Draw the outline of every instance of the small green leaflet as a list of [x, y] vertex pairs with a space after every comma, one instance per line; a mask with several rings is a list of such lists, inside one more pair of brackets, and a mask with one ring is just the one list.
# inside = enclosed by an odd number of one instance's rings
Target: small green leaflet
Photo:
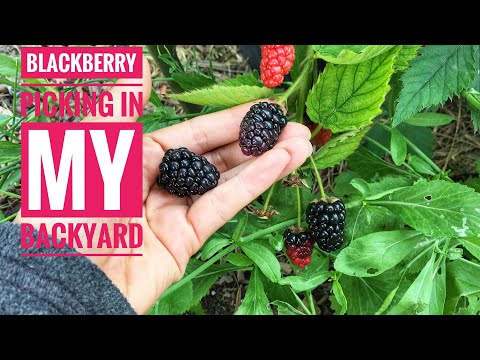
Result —
[[199, 89], [184, 93], [178, 94], [172, 94], [168, 97], [181, 101], [206, 106], [232, 106], [241, 104], [260, 99], [269, 97], [273, 94], [273, 90], [265, 87], [252, 86], [248, 85], [234, 86], [229, 86], [215, 85], [210, 87]]
[[[0, 75], [11, 78], [15, 78], [16, 76], [17, 68], [15, 59], [3, 54], [0, 54]], [[18, 61], [18, 71], [19, 69], [20, 61]]]
[[215, 80], [207, 76], [196, 73], [175, 72], [170, 75], [176, 81], [184, 91], [188, 91], [202, 88], [213, 85], [217, 82]]
[[[474, 54], [476, 66], [477, 73], [475, 77], [471, 86], [476, 93], [480, 92], [480, 45], [476, 45], [474, 48]], [[479, 131], [480, 125], [480, 109], [477, 102], [477, 105], [472, 104], [471, 99], [468, 100], [468, 106], [470, 110], [472, 122], [473, 123], [475, 132]], [[477, 97], [477, 101], [480, 102], [480, 101]], [[470, 93], [473, 91], [469, 91]]]
[[402, 71], [406, 69], [410, 66], [409, 61], [417, 56], [418, 52], [418, 51], [421, 47], [421, 45], [402, 45], [402, 46], [395, 59], [394, 66], [397, 71]]
[[431, 105], [437, 105], [458, 94], [468, 86], [470, 85], [476, 73], [474, 56], [473, 55], [473, 47], [469, 45], [428, 45], [420, 50], [421, 55], [411, 61], [411, 67], [407, 69], [401, 79], [404, 86], [400, 93], [392, 125], [396, 126], [419, 111]]
[[281, 278], [280, 265], [277, 259], [271, 250], [264, 245], [259, 242], [251, 241], [252, 242], [241, 243], [239, 244], [244, 253], [259, 267], [262, 272], [269, 280], [273, 282], [277, 282]]
[[339, 315], [343, 315], [346, 313], [348, 306], [348, 302], [346, 297], [345, 296], [341, 285], [337, 279], [334, 279], [332, 287], [332, 291], [340, 307], [340, 311], [338, 313]]
[[443, 315], [446, 296], [446, 260], [447, 259], [443, 258], [442, 263], [439, 270], [435, 274], [433, 280], [431, 298], [430, 296], [429, 306], [422, 312], [419, 314], [426, 315]]
[[15, 160], [19, 159], [20, 155], [20, 148], [21, 150], [20, 144], [8, 142], [9, 141], [0, 141], [0, 164], [2, 164]]
[[433, 279], [436, 272], [435, 266], [434, 266], [436, 255], [434, 252], [429, 261], [417, 277], [397, 304], [388, 314], [392, 315], [409, 314], [417, 314], [421, 312], [429, 306], [431, 296], [433, 287]]
[[319, 258], [316, 254], [312, 255], [312, 259], [311, 263], [305, 271], [299, 275], [284, 277], [279, 280], [279, 284], [286, 285], [290, 285], [293, 291], [297, 292], [297, 293], [314, 289], [326, 281], [327, 281], [330, 276], [330, 272], [328, 270], [328, 258], [325, 257]]
[[153, 308], [151, 313], [155, 315], [177, 315], [182, 314], [190, 308], [192, 304], [193, 294], [193, 290], [192, 281], [189, 281], [175, 291], [171, 293], [157, 301]]
[[462, 238], [462, 241], [465, 248], [475, 257], [479, 260], [480, 260], [480, 237], [473, 237], [469, 238]]
[[263, 85], [259, 78], [258, 72], [256, 70], [254, 71], [255, 72], [238, 75], [237, 77], [227, 79], [221, 83], [220, 84], [220, 85], [225, 86], [231, 86], [236, 87], [234, 86], [248, 85], [252, 86], [263, 87]]
[[259, 271], [257, 267], [255, 267], [252, 272], [250, 278], [248, 288], [242, 303], [238, 309], [235, 315], [273, 315], [273, 312], [269, 304], [269, 301], [265, 293], [263, 284], [259, 275]]
[[390, 231], [376, 232], [354, 240], [350, 245], [339, 253], [335, 261], [335, 269], [347, 275], [361, 277], [370, 277], [377, 276], [397, 265], [414, 247], [418, 243], [424, 238], [424, 235], [416, 231], [410, 230], [396, 230]]
[[337, 64], [357, 64], [368, 60], [381, 54], [394, 47], [394, 45], [312, 45], [317, 58], [321, 58], [330, 63]]
[[391, 137], [390, 148], [392, 159], [397, 166], [401, 166], [404, 162], [407, 154], [407, 144], [405, 139], [401, 132], [397, 128], [393, 128], [391, 133]]
[[229, 253], [225, 258], [226, 261], [234, 265], [243, 267], [245, 266], [249, 266], [254, 264], [254, 262], [242, 253]]
[[[342, 134], [331, 140], [326, 144], [316, 153], [314, 158], [317, 168], [322, 169], [332, 167], [338, 164], [349, 156], [354, 153], [356, 149], [360, 146], [361, 141], [370, 128], [370, 126], [368, 126], [363, 129], [352, 131]], [[306, 168], [312, 167], [312, 163], [307, 163]]]
[[277, 300], [271, 303], [277, 307], [278, 315], [305, 315], [304, 313], [296, 309], [291, 305], [288, 303], [281, 301]]
[[405, 187], [392, 193], [377, 201], [373, 201], [370, 203], [386, 207], [399, 216], [411, 227], [429, 236], [442, 237], [477, 237], [480, 233], [480, 195], [470, 188], [466, 186], [441, 180], [428, 181], [420, 181], [411, 186]]
[[440, 126], [448, 124], [454, 120], [454, 117], [451, 115], [438, 113], [426, 112], [416, 114], [409, 118], [405, 120], [405, 123], [412, 125], [417, 126], [429, 127]]
[[410, 155], [408, 159], [408, 164], [416, 171], [421, 174], [423, 174], [433, 176], [435, 175], [435, 172], [431, 166], [424, 160], [420, 157], [416, 155]]
[[378, 56], [356, 65], [338, 65], [328, 64], [309, 94], [307, 101], [307, 112], [311, 120], [316, 123], [321, 123], [323, 127], [336, 132], [359, 129], [369, 124], [374, 117], [382, 112], [380, 108], [390, 88], [388, 82], [393, 72], [393, 60], [399, 48], [395, 47]]
[[202, 247], [200, 251], [201, 251], [201, 255], [200, 260], [204, 261], [212, 257], [213, 256], [219, 251], [231, 243], [231, 240], [227, 238], [215, 237], [211, 237]]
[[364, 206], [362, 207], [356, 207], [347, 209], [347, 225], [345, 231], [345, 240], [349, 241], [353, 241], [358, 238], [362, 237], [373, 232], [388, 230], [393, 230], [401, 228], [402, 224], [398, 220], [397, 216], [385, 207], [375, 206]]

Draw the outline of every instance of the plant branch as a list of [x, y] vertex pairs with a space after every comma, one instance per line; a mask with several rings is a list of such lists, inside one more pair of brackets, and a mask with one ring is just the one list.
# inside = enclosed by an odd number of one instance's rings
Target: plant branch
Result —
[[269, 203], [275, 188], [277, 182], [275, 182], [270, 188], [265, 201], [263, 209], [266, 211], [268, 209]]
[[299, 305], [300, 305], [307, 315], [313, 315], [305, 305], [303, 302], [291, 287], [290, 289], [294, 295]]
[[324, 198], [326, 197], [324, 190], [322, 181], [321, 177], [314, 160], [312, 156], [309, 157], [311, 163], [314, 170], [315, 175], [317, 179], [317, 181], [319, 185], [320, 193], [323, 199]]

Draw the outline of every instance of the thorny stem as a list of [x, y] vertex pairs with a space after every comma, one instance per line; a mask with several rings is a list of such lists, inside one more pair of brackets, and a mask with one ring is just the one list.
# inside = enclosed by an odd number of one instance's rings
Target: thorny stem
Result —
[[263, 210], [266, 211], [268, 208], [270, 200], [274, 191], [275, 185], [276, 187], [276, 181], [270, 188], [265, 201]]
[[[426, 162], [434, 169], [440, 174], [444, 173], [430, 158], [419, 149], [416, 145], [411, 142], [408, 138], [404, 137], [409, 147], [414, 151]], [[380, 122], [376, 123], [386, 130], [391, 133], [392, 129], [388, 126]]]
[[321, 177], [317, 168], [314, 160], [312, 156], [309, 157], [316, 177], [318, 182], [321, 195], [322, 199], [326, 197], [324, 190], [322, 181]]
[[297, 301], [302, 308], [308, 316], [309, 315], [313, 315], [305, 305], [303, 302], [291, 287], [290, 289], [294, 295]]

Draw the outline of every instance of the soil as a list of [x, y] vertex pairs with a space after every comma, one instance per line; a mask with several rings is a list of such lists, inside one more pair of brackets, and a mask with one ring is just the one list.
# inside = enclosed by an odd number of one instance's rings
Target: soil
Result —
[[[451, 178], [457, 181], [464, 181], [472, 177], [478, 176], [475, 167], [480, 155], [480, 136], [474, 133], [469, 113], [464, 102], [456, 97], [438, 110], [453, 115], [457, 119], [447, 126], [434, 128], [435, 144], [433, 159], [443, 169], [449, 169]], [[220, 80], [231, 77], [249, 70], [247, 62], [239, 52], [238, 46], [234, 45], [198, 45], [194, 46], [178, 46], [177, 50], [179, 59], [199, 68], [207, 74], [210, 64], [209, 59], [212, 59], [212, 66], [215, 77]], [[201, 302], [205, 314], [214, 315], [232, 315], [238, 307], [248, 285], [248, 273], [238, 272], [234, 274], [227, 274], [220, 277]], [[332, 314], [331, 305], [329, 300], [330, 284], [324, 284], [314, 291], [315, 304], [318, 314]], [[11, 88], [0, 84], [0, 114], [11, 114], [12, 100]], [[340, 164], [332, 169], [324, 170], [322, 175], [326, 178], [325, 190], [330, 192], [335, 176], [345, 170], [344, 164]], [[0, 196], [0, 209], [4, 209], [7, 216], [18, 208], [18, 202]], [[19, 52], [18, 46], [0, 45], [0, 53], [15, 57]], [[166, 94], [168, 90], [168, 82], [156, 82], [153, 87], [159, 96]], [[164, 100], [165, 104], [175, 106], [177, 113], [183, 112], [176, 101]], [[163, 77], [151, 60], [152, 77]], [[284, 259], [280, 258], [282, 268], [290, 267]], [[149, 106], [145, 113], [153, 112], [153, 107]]]

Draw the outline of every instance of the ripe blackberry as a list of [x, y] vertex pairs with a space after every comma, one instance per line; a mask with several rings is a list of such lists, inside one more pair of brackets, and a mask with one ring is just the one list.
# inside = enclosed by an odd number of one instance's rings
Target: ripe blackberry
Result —
[[282, 131], [287, 124], [287, 119], [279, 106], [273, 103], [261, 102], [252, 106], [243, 119], [240, 128], [240, 146], [243, 153], [248, 156], [253, 155], [258, 156], [273, 148], [277, 142]]
[[311, 235], [309, 231], [305, 231], [305, 229], [296, 228], [292, 228], [285, 231], [283, 237], [287, 255], [295, 266], [304, 267], [310, 263], [314, 245], [314, 241], [311, 240]]
[[201, 195], [217, 186], [220, 175], [216, 167], [211, 164], [202, 156], [198, 156], [186, 148], [183, 147], [178, 149], [171, 149], [167, 150], [159, 167], [160, 173], [157, 177], [157, 184], [167, 190], [172, 194], [182, 197], [190, 195]]
[[340, 248], [343, 242], [346, 214], [345, 207], [341, 199], [335, 198], [324, 198], [310, 203], [307, 208], [307, 223], [309, 224], [312, 237], [323, 251], [330, 252], [334, 251]]
[[273, 88], [282, 84], [284, 80], [284, 76], [289, 74], [295, 59], [295, 49], [293, 45], [261, 45], [261, 51], [262, 57], [260, 65], [260, 75], [262, 83], [269, 88]]

